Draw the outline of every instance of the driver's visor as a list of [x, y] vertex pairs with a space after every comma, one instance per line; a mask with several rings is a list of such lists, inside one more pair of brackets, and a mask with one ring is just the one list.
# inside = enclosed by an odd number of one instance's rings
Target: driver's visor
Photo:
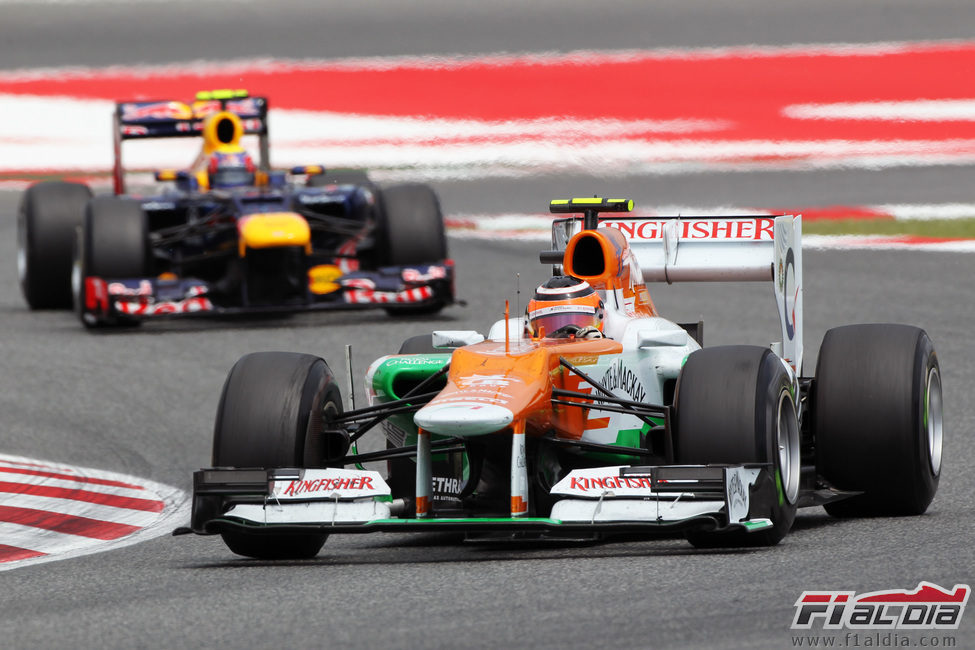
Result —
[[596, 307], [589, 305], [553, 305], [540, 308], [528, 313], [529, 321], [532, 333], [536, 336], [549, 335], [568, 325], [575, 325], [581, 328], [589, 326], [599, 328], [600, 322]]

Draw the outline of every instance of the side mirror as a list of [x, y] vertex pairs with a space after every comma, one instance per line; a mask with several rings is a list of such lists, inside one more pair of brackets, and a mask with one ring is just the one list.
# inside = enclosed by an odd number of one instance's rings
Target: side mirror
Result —
[[668, 330], [660, 330], [647, 329], [638, 331], [637, 336], [638, 347], [642, 348], [668, 346], [683, 346], [687, 344], [689, 338], [687, 333], [684, 329]]
[[483, 335], [475, 331], [455, 330], [440, 330], [432, 332], [432, 344], [434, 348], [456, 348], [481, 342], [485, 340]]

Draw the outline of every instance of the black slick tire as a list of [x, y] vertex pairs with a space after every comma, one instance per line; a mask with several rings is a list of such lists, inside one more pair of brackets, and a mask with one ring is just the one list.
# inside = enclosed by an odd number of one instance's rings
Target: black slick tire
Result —
[[387, 187], [381, 191], [382, 215], [378, 236], [384, 251], [383, 263], [391, 265], [431, 264], [443, 261], [447, 256], [446, 236], [443, 218], [438, 198], [432, 189], [427, 185], [411, 183]]
[[82, 225], [86, 205], [93, 194], [84, 184], [56, 181], [45, 181], [33, 185], [26, 190], [20, 202], [17, 219], [18, 273], [23, 296], [31, 309], [72, 309], [71, 277], [72, 271], [72, 257], [77, 228]]
[[[381, 264], [395, 266], [437, 264], [447, 259], [447, 242], [444, 221], [438, 197], [428, 185], [412, 183], [391, 186], [380, 191], [380, 210], [377, 218], [375, 238], [380, 252], [379, 259]], [[414, 306], [386, 307], [387, 314], [398, 316], [420, 316], [436, 314], [445, 306], [441, 300], [429, 304]]]
[[133, 318], [117, 317], [110, 321], [96, 320], [82, 308], [86, 301], [86, 278], [94, 276], [102, 278], [141, 278], [150, 275], [150, 258], [147, 216], [138, 201], [110, 196], [94, 197], [87, 205], [79, 240], [75, 248], [73, 273], [71, 282], [76, 313], [87, 328], [109, 325], [135, 325], [140, 322]]
[[818, 471], [827, 482], [837, 489], [863, 492], [857, 496], [825, 504], [826, 511], [837, 517], [919, 515], [925, 511], [936, 493], [940, 477], [943, 444], [941, 375], [937, 355], [928, 334], [920, 328], [894, 324], [861, 324], [830, 329], [824, 338], [818, 358], [812, 404]]
[[[315, 356], [288, 352], [260, 352], [245, 355], [233, 366], [224, 384], [215, 419], [212, 459], [214, 467], [261, 468], [322, 467], [326, 443], [323, 433], [329, 418], [343, 412], [340, 391], [325, 361]], [[328, 535], [223, 532], [221, 537], [233, 553], [259, 559], [293, 559], [315, 557]]]
[[695, 547], [722, 547], [770, 546], [778, 543], [789, 532], [795, 517], [798, 499], [800, 466], [799, 431], [792, 381], [781, 360], [768, 349], [754, 346], [723, 346], [699, 350], [689, 356], [678, 378], [675, 399], [675, 454], [678, 465], [772, 463], [772, 472], [762, 472], [752, 489], [750, 517], [769, 518], [774, 526], [757, 532], [692, 530], [686, 537]]

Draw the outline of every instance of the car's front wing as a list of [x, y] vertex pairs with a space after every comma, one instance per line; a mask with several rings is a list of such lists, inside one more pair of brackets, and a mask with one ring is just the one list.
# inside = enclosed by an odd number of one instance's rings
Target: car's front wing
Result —
[[402, 518], [393, 515], [398, 508], [384, 480], [375, 472], [339, 469], [206, 469], [195, 472], [191, 528], [181, 531], [208, 534], [234, 531], [258, 534], [299, 533], [312, 534], [427, 531], [498, 532], [549, 534], [634, 533], [665, 536], [681, 530], [761, 530], [772, 526], [770, 519], [749, 516], [753, 509], [761, 512], [760, 504], [752, 504], [751, 488], [768, 469], [763, 466], [700, 466], [608, 467], [574, 471], [551, 491], [561, 497], [547, 517], [444, 517]]
[[231, 316], [240, 314], [287, 313], [307, 311], [374, 308], [420, 308], [430, 305], [447, 305], [455, 302], [453, 266], [449, 261], [443, 264], [414, 267], [391, 267], [372, 272], [360, 271], [335, 279], [335, 289], [327, 293], [306, 292], [305, 298], [247, 304], [236, 292], [228, 294], [215, 285], [196, 278], [169, 278], [165, 277], [109, 279], [92, 276], [84, 278], [84, 298], [81, 307], [82, 318], [90, 324], [169, 318], [219, 316]]

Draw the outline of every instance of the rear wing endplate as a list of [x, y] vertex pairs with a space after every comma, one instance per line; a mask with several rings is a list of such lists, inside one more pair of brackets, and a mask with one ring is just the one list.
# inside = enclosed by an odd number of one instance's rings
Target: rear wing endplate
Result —
[[[780, 354], [799, 374], [802, 361], [802, 272], [801, 215], [669, 217], [620, 216], [598, 216], [597, 227], [614, 227], [624, 232], [645, 282], [668, 282], [772, 281], [782, 332], [782, 349]], [[582, 217], [555, 220], [552, 230], [553, 251], [564, 251], [570, 238], [584, 228]]]
[[166, 100], [117, 102], [113, 119], [114, 159], [113, 173], [115, 194], [125, 194], [124, 168], [122, 160], [122, 142], [129, 140], [202, 137], [203, 123], [208, 116], [223, 111], [231, 112], [240, 117], [245, 135], [256, 135], [259, 139], [259, 165], [262, 170], [270, 169], [267, 118], [268, 103], [266, 98], [249, 96], [244, 90], [220, 90], [199, 93], [193, 102]]

